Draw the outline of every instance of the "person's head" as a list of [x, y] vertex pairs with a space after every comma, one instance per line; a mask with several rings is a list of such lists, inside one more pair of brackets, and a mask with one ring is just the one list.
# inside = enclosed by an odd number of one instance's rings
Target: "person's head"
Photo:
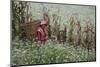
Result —
[[41, 28], [44, 28], [48, 25], [44, 24], [39, 26], [41, 26]]
[[40, 25], [43, 29], [44, 28], [47, 26], [47, 22], [44, 20], [42, 20]]

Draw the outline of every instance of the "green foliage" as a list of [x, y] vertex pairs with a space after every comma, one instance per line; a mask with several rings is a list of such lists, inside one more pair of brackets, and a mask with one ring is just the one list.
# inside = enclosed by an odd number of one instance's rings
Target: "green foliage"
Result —
[[[69, 37], [65, 39], [68, 39], [69, 41], [66, 41], [64, 44], [62, 44], [57, 41], [55, 42], [55, 40], [54, 41], [49, 39], [48, 42], [46, 42], [45, 44], [40, 44], [40, 45], [43, 45], [40, 47], [35, 46], [39, 44], [36, 44], [34, 41], [32, 42], [32, 41], [26, 40], [27, 41], [19, 40], [20, 36], [23, 31], [21, 31], [20, 26], [21, 23], [24, 23], [26, 17], [26, 18], [29, 10], [28, 10], [28, 7], [29, 5], [27, 4], [27, 2], [23, 2], [24, 1], [16, 2], [16, 1], [12, 1], [12, 34], [13, 36], [12, 37], [15, 37], [14, 39], [12, 39], [12, 44], [11, 45], [12, 45], [12, 62], [13, 64], [20, 64], [23, 65], [23, 64], [49, 64], [49, 63], [63, 63], [63, 62], [95, 61], [96, 60], [96, 55], [95, 55], [95, 48], [92, 49], [91, 50], [86, 49], [86, 47], [89, 47], [87, 46], [88, 45], [90, 44], [92, 48], [94, 44], [94, 47], [95, 47], [95, 40], [94, 39], [95, 39], [95, 31], [93, 32], [93, 34], [91, 33], [91, 30], [90, 33], [85, 32], [86, 35], [85, 36], [81, 36], [81, 34], [83, 35], [85, 33], [81, 32], [82, 30], [83, 29], [84, 32], [84, 28], [82, 28], [82, 25], [81, 24], [82, 22], [80, 22], [80, 20], [79, 20], [79, 26], [77, 30], [75, 29], [75, 26], [77, 26], [77, 25], [75, 25], [75, 21], [74, 21], [73, 16], [70, 19], [68, 23], [69, 23], [69, 25], [67, 24], [67, 25], [65, 25], [65, 28], [66, 26], [69, 26], [67, 27], [68, 32], [65, 32], [65, 35]], [[54, 35], [57, 36], [57, 34], [59, 33], [60, 30], [60, 28], [63, 28], [64, 26], [61, 26], [61, 25], [63, 21], [61, 20], [63, 16], [59, 16], [59, 13], [58, 14], [52, 13], [52, 11], [51, 11], [52, 14], [51, 14], [52, 18], [49, 16], [49, 20], [50, 20], [49, 24], [48, 24], [49, 26], [48, 26], [48, 37], [52, 37]], [[79, 40], [77, 42], [81, 42], [82, 41], [83, 43], [78, 43], [77, 47], [74, 43], [75, 40]], [[76, 30], [77, 31], [77, 36], [78, 38], [74, 38]], [[86, 43], [86, 41], [85, 40], [87, 40], [87, 41], [90, 39], [91, 41], [90, 42]], [[93, 36], [91, 36], [92, 38], [89, 38], [90, 34], [91, 33], [91, 35], [93, 35]], [[34, 16], [34, 17], [39, 17], [39, 16]], [[83, 47], [85, 45], [86, 47], [85, 48]], [[34, 20], [37, 20], [37, 19], [34, 19]], [[86, 26], [86, 25], [83, 25], [83, 26]], [[90, 28], [93, 28], [92, 26]], [[86, 31], [89, 31], [89, 30], [86, 30]], [[86, 36], [86, 39], [84, 37]], [[96, 29], [94, 28], [94, 30]], [[68, 35], [66, 35], [67, 33]], [[82, 39], [83, 37], [84, 39]], [[38, 7], [35, 7], [38, 8]], [[66, 20], [66, 19], [63, 19]], [[87, 22], [90, 23], [90, 22]], [[49, 15], [49, 13], [48, 14]], [[87, 34], [89, 34], [87, 35]], [[61, 35], [61, 36], [63, 36]], [[33, 38], [33, 39], [35, 39]], [[26, 9], [27, 9], [27, 10]], [[33, 12], [34, 12], [34, 11]], [[62, 12], [61, 12], [62, 13]], [[53, 14], [54, 14], [54, 15]], [[63, 15], [63, 14], [62, 14]], [[76, 19], [77, 20], [77, 19]], [[89, 24], [90, 25], [90, 24]], [[81, 28], [82, 28], [82, 29]], [[24, 39], [24, 38], [23, 38]], [[64, 38], [63, 38], [64, 39]], [[93, 40], [92, 39], [93, 39]], [[93, 42], [92, 42], [93, 41]], [[91, 44], [90, 44], [91, 43]], [[72, 45], [71, 44], [72, 44]], [[94, 49], [94, 50], [93, 49]], [[93, 50], [93, 51], [92, 50]]]
[[67, 44], [59, 44], [57, 41], [56, 43], [51, 41], [52, 40], [47, 40], [49, 41], [44, 44], [39, 44], [43, 46], [39, 47], [35, 46], [38, 44], [34, 43], [30, 42], [32, 41], [27, 41], [25, 42], [21, 40], [18, 40], [16, 37], [16, 40], [13, 40], [12, 45], [13, 45], [12, 48], [12, 60], [13, 64], [22, 64], [20, 65], [27, 64], [43, 64], [56, 63], [71, 62], [87, 61], [95, 61], [95, 52], [90, 51], [88, 55], [88, 51], [85, 49], [79, 46], [75, 48], [73, 45], [70, 45], [66, 43]]
[[15, 36], [20, 34], [20, 24], [24, 22], [25, 21], [24, 18], [25, 20], [26, 10], [26, 6], [27, 8], [26, 2], [22, 2], [12, 1], [12, 33], [14, 38]]

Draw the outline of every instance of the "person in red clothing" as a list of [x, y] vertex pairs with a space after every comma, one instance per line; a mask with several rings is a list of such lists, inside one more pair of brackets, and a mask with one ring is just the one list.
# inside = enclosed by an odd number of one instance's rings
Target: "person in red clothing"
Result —
[[41, 44], [46, 42], [47, 38], [48, 38], [47, 33], [47, 22], [45, 20], [41, 20], [40, 26], [38, 28], [36, 32], [36, 39], [37, 43]]

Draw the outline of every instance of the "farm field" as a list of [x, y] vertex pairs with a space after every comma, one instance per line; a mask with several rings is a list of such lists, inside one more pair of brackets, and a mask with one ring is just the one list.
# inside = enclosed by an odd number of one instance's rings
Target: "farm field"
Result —
[[63, 4], [45, 3], [32, 2], [16, 1], [12, 1], [11, 3], [12, 8], [11, 11], [11, 64], [16, 66], [17, 65], [44, 64], [64, 63], [68, 63], [85, 62], [89, 62], [96, 61], [96, 23], [95, 12], [96, 7], [92, 5], [79, 5]]
[[88, 54], [88, 50], [83, 48], [80, 46], [78, 46], [76, 47], [67, 43], [63, 44], [61, 43], [60, 45], [57, 41], [55, 42], [54, 42], [50, 40], [44, 44], [41, 45], [41, 47], [37, 47], [36, 44], [37, 43], [32, 43], [29, 41], [25, 42], [27, 41], [24, 42], [20, 40], [19, 42], [17, 39], [12, 42], [13, 45], [12, 48], [13, 46], [12, 51], [12, 57], [13, 61], [12, 59], [13, 64], [18, 65], [33, 64], [44, 64], [59, 63], [70, 62], [74, 62], [89, 61], [95, 61], [95, 59], [96, 55], [94, 51], [89, 51], [89, 52]]

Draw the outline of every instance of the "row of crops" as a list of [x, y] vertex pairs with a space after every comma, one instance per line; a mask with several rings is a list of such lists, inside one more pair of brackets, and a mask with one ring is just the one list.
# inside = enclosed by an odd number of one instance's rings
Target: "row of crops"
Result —
[[[95, 51], [96, 51], [95, 38], [96, 37], [95, 30], [95, 22], [94, 24], [95, 18], [94, 19], [90, 17], [85, 19], [83, 22], [81, 18], [80, 20], [79, 17], [83, 17], [81, 15], [77, 13], [73, 13], [66, 16], [63, 15], [68, 13], [63, 10], [60, 10], [60, 8], [57, 12], [53, 12], [54, 8], [53, 8], [56, 5], [53, 4], [54, 6], [51, 6], [46, 4], [45, 5], [49, 6], [47, 7], [46, 7], [43, 5], [37, 4], [41, 6], [41, 7], [38, 6], [33, 3], [29, 4], [31, 3], [20, 1], [21, 2], [12, 1], [12, 21], [12, 40], [11, 47], [12, 45], [11, 52], [12, 64], [17, 65], [34, 64], [45, 64], [56, 63], [73, 62], [90, 61], [94, 61], [96, 60], [96, 56]], [[24, 36], [23, 38], [22, 35], [21, 24], [25, 22], [25, 18], [30, 17], [34, 20], [38, 18], [38, 19], [42, 19], [37, 17], [42, 17], [42, 13], [44, 13], [40, 10], [42, 10], [47, 14], [49, 19], [48, 30], [48, 40], [44, 43], [46, 44], [38, 44], [34, 41], [34, 38], [32, 38], [33, 40], [30, 40], [26, 37]], [[39, 12], [41, 12], [41, 14], [39, 13], [35, 13], [36, 8]], [[49, 9], [49, 7], [53, 7], [51, 8], [53, 9], [51, 10]], [[91, 12], [90, 10], [91, 15], [88, 16], [91, 16], [92, 14], [92, 10]], [[90, 9], [94, 9], [93, 7], [89, 8]], [[31, 6], [32, 8], [29, 7]], [[70, 10], [69, 7], [68, 9]], [[59, 7], [61, 7], [60, 5]], [[78, 11], [77, 9], [76, 11]], [[82, 12], [81, 10], [80, 12]], [[86, 11], [88, 12], [90, 11]], [[61, 13], [62, 11], [62, 15]], [[36, 14], [36, 16], [34, 15]], [[66, 19], [67, 17], [67, 21]], [[59, 32], [59, 36], [58, 34]], [[63, 36], [64, 34], [64, 38]], [[40, 8], [42, 9], [39, 9]], [[66, 13], [63, 13], [64, 12]]]
[[85, 49], [80, 46], [75, 47], [67, 43], [63, 44], [56, 41], [57, 42], [54, 42], [50, 40], [48, 40], [45, 44], [41, 44], [41, 47], [38, 47], [36, 46], [37, 44], [33, 42], [32, 44], [30, 41], [24, 42], [21, 40], [17, 40], [17, 39], [13, 41], [12, 44], [13, 45], [12, 48], [12, 62], [14, 65], [18, 65], [33, 64], [43, 64], [58, 63], [70, 62], [74, 62], [89, 61], [95, 61], [96, 54], [94, 53], [96, 52], [91, 51], [90, 50], [88, 54], [88, 50]]

